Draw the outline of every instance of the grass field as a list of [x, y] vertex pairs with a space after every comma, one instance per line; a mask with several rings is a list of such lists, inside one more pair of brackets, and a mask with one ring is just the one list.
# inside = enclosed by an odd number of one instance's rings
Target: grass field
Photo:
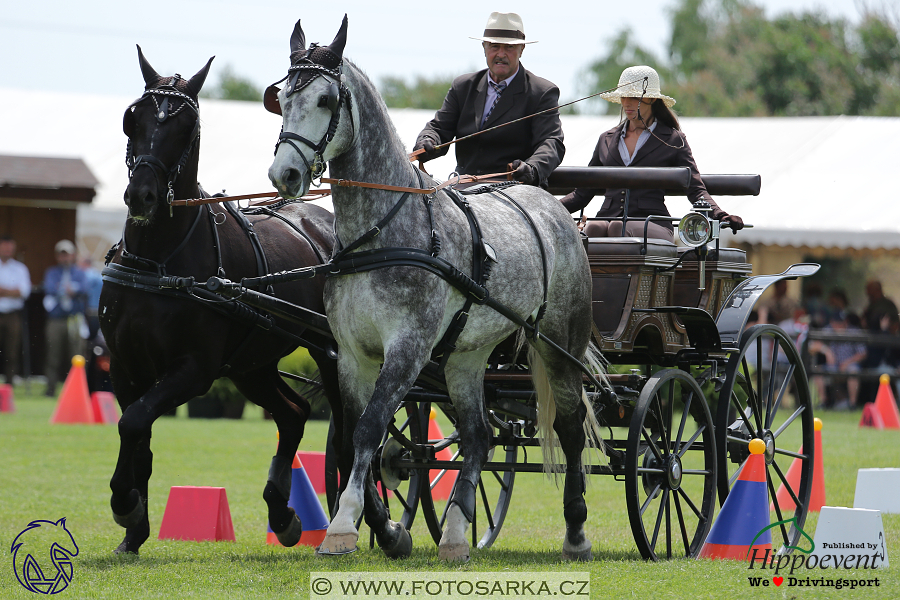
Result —
[[[491, 549], [474, 551], [468, 565], [443, 565], [421, 518], [413, 526], [413, 557], [396, 563], [385, 559], [379, 550], [368, 550], [368, 528], [362, 526], [360, 552], [339, 558], [315, 558], [311, 547], [281, 548], [266, 545], [265, 505], [261, 496], [276, 441], [275, 424], [263, 420], [260, 409], [248, 406], [243, 421], [187, 419], [184, 407], [175, 418], [162, 418], [153, 429], [154, 473], [150, 483], [151, 536], [138, 557], [115, 557], [112, 552], [124, 533], [110, 518], [108, 485], [119, 445], [115, 426], [48, 425], [54, 402], [16, 390], [17, 413], [0, 413], [0, 546], [8, 553], [13, 540], [33, 519], [53, 520], [64, 517], [80, 551], [74, 562], [74, 580], [57, 598], [309, 598], [310, 571], [391, 571], [399, 578], [426, 571], [591, 572], [591, 597], [600, 598], [900, 598], [900, 515], [883, 515], [892, 568], [880, 571], [802, 571], [794, 574], [805, 577], [879, 578], [880, 586], [856, 590], [786, 587], [751, 588], [746, 563], [700, 560], [647, 563], [641, 560], [631, 537], [622, 484], [607, 477], [593, 476], [588, 481], [588, 534], [593, 543], [594, 562], [572, 565], [559, 560], [564, 525], [561, 491], [540, 474], [518, 474], [511, 509], [499, 538]], [[858, 429], [859, 413], [822, 413], [825, 475], [828, 506], [852, 506], [857, 468], [900, 466], [900, 432]], [[237, 541], [214, 543], [160, 541], [156, 539], [170, 486], [217, 486], [226, 488]], [[10, 553], [0, 563], [0, 599], [34, 597], [16, 581]], [[323, 450], [327, 423], [313, 422], [308, 427], [302, 450]], [[814, 535], [817, 513], [811, 514], [804, 529]]]

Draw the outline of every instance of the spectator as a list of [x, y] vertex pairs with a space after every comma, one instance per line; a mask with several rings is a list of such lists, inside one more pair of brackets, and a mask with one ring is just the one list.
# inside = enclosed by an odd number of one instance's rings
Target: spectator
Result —
[[800, 303], [795, 299], [787, 295], [787, 282], [784, 280], [778, 280], [773, 286], [773, 297], [761, 303], [759, 310], [759, 318], [761, 323], [779, 324], [786, 320], [793, 318], [796, 310], [801, 308]]
[[3, 362], [3, 372], [6, 383], [12, 383], [14, 376], [21, 372], [19, 364], [21, 353], [23, 329], [23, 312], [25, 300], [29, 297], [31, 290], [30, 274], [26, 266], [14, 258], [16, 251], [16, 241], [6, 234], [0, 240], [0, 356]]
[[87, 340], [93, 340], [96, 336], [99, 330], [99, 315], [98, 315], [100, 296], [103, 284], [102, 276], [93, 266], [91, 256], [84, 255], [79, 259], [79, 266], [85, 274], [86, 284], [86, 300], [85, 315], [88, 328]]
[[47, 269], [44, 279], [44, 295], [43, 303], [47, 313], [47, 319], [45, 335], [46, 344], [45, 372], [47, 380], [46, 396], [55, 397], [57, 382], [68, 373], [73, 355], [83, 354], [83, 338], [86, 333], [86, 327], [84, 317], [87, 282], [83, 271], [75, 265], [75, 246], [70, 240], [60, 240], [55, 247], [57, 265]]
[[[896, 304], [884, 295], [881, 282], [877, 280], [869, 280], [866, 285], [866, 293], [868, 297], [868, 303], [862, 315], [862, 327], [870, 333], [896, 335], [900, 334], [900, 318]], [[886, 346], [870, 344], [867, 349], [867, 355], [862, 364], [863, 369], [878, 369], [882, 371], [892, 370], [895, 365], [891, 365], [890, 361], [894, 356]], [[877, 382], [870, 382], [862, 394], [866, 402], [875, 400], [877, 390]]]
[[[867, 351], [865, 344], [858, 342], [840, 341], [826, 344], [821, 342], [815, 342], [817, 351], [821, 352], [825, 357], [825, 370], [830, 372], [846, 374], [859, 372], [862, 364], [866, 357]], [[844, 332], [853, 333], [860, 332], [860, 319], [855, 315], [841, 310], [832, 312], [829, 324], [825, 329], [840, 333]], [[846, 397], [832, 403], [835, 409], [853, 408], [857, 406], [859, 396], [860, 382], [858, 377], [848, 376], [846, 380]], [[824, 377], [816, 376], [815, 383], [820, 393], [820, 398], [826, 398]], [[844, 381], [844, 377], [830, 377], [830, 381]], [[811, 343], [810, 352], [813, 348]]]

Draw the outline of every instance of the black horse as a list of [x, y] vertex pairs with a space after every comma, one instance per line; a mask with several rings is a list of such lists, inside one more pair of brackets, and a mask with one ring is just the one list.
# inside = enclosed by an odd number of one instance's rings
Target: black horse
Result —
[[[123, 413], [119, 423], [120, 451], [111, 483], [113, 519], [127, 530], [116, 552], [136, 552], [150, 534], [147, 510], [148, 481], [152, 472], [151, 429], [156, 419], [192, 398], [204, 394], [218, 377], [228, 376], [246, 397], [271, 413], [281, 435], [264, 492], [270, 525], [283, 545], [290, 546], [298, 543], [303, 526], [292, 509], [287, 507], [291, 481], [291, 465], [310, 412], [310, 404], [284, 381], [277, 370], [277, 361], [300, 345], [307, 346], [319, 367], [324, 391], [337, 416], [341, 414], [333, 343], [328, 335], [270, 317], [241, 303], [222, 301], [191, 281], [202, 283], [212, 276], [240, 279], [325, 262], [334, 245], [333, 214], [315, 205], [285, 202], [244, 214], [228, 203], [173, 207], [174, 200], [202, 197], [203, 193], [197, 181], [200, 124], [197, 98], [213, 59], [191, 79], [159, 76], [137, 48], [146, 92], [125, 111], [124, 130], [129, 139], [126, 160], [131, 180], [123, 196], [130, 211], [120, 243], [110, 251], [100, 302], [101, 327], [111, 354], [110, 369], [114, 390]], [[322, 278], [305, 282], [281, 284], [263, 291], [320, 314], [324, 313]]]

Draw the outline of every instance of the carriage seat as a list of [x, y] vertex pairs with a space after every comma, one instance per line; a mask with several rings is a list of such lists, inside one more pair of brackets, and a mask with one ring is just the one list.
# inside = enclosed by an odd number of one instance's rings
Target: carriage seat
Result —
[[[721, 248], [717, 249], [710, 249], [708, 255], [707, 260], [711, 262], [715, 262], [736, 263], [741, 264], [746, 263], [746, 251], [741, 249], [733, 248]], [[678, 247], [677, 251], [679, 259], [687, 252], [691, 251], [693, 248], [682, 247]], [[685, 261], [697, 261], [696, 253], [684, 258]]]
[[671, 258], [677, 258], [677, 245], [667, 240], [652, 238], [647, 238], [646, 253], [641, 253], [645, 243], [642, 237], [596, 237], [588, 238], [587, 247], [588, 256], [649, 256]]

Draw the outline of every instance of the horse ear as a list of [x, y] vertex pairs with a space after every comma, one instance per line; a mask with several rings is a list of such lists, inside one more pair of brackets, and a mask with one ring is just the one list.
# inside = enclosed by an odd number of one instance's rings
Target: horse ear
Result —
[[136, 45], [138, 50], [140, 67], [145, 82], [145, 86], [149, 88], [156, 85], [162, 78], [149, 63], [144, 56], [140, 46]]
[[290, 39], [290, 49], [292, 53], [298, 51], [305, 50], [306, 48], [305, 35], [302, 29], [300, 20], [298, 20], [295, 26]]
[[341, 57], [346, 44], [348, 22], [347, 15], [345, 14], [340, 28], [335, 38], [329, 46], [328, 46], [331, 51], [338, 56]]
[[216, 56], [212, 56], [205, 66], [199, 71], [188, 81], [187, 92], [190, 96], [196, 98], [198, 95], [204, 83], [207, 76], [213, 60]]

